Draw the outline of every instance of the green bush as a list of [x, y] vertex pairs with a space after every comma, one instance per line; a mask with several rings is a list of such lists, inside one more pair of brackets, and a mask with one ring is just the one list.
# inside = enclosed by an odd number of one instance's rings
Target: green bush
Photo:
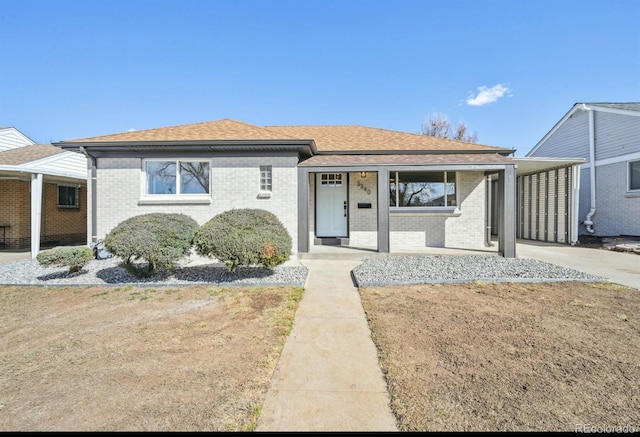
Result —
[[135, 268], [133, 260], [144, 260], [149, 264], [144, 273], [149, 273], [161, 267], [166, 268], [173, 267], [180, 258], [188, 253], [193, 244], [193, 238], [198, 226], [197, 222], [190, 217], [183, 214], [169, 213], [150, 213], [132, 217], [120, 223], [108, 233], [104, 240], [104, 244], [109, 252], [123, 259], [126, 265], [142, 273], [142, 270]]
[[94, 258], [92, 250], [88, 247], [59, 246], [52, 249], [40, 252], [36, 257], [37, 261], [44, 266], [65, 266], [69, 267], [69, 272], [74, 273], [80, 271], [84, 266], [88, 262]]
[[198, 229], [194, 241], [197, 254], [213, 257], [225, 263], [230, 271], [235, 271], [238, 265], [261, 265], [272, 268], [287, 261], [291, 253], [292, 240], [286, 229], [275, 215], [265, 210], [257, 209], [233, 209], [217, 215]]

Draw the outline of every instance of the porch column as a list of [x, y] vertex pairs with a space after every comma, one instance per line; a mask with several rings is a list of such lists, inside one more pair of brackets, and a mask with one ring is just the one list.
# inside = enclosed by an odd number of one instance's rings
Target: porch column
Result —
[[39, 252], [40, 248], [41, 222], [42, 204], [43, 178], [43, 174], [32, 174], [31, 177], [31, 258], [35, 259]]
[[502, 207], [499, 218], [499, 253], [506, 258], [516, 258], [516, 165], [507, 165], [504, 171], [501, 171], [498, 183], [499, 194]]
[[377, 236], [378, 242], [378, 252], [386, 253], [390, 253], [389, 230], [389, 213], [390, 209], [389, 202], [389, 171], [386, 169], [379, 169], [377, 179], [378, 183], [377, 187], [378, 201], [378, 232]]
[[298, 252], [309, 252], [309, 173], [309, 169], [302, 167], [297, 167], [298, 177], [297, 209], [298, 213], [298, 240], [297, 242]]

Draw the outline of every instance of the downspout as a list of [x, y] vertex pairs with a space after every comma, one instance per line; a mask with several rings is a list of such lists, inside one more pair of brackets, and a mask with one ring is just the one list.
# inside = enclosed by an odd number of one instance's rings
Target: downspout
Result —
[[590, 210], [583, 222], [588, 233], [594, 234], [593, 223], [592, 218], [596, 212], [596, 175], [595, 152], [595, 116], [593, 111], [583, 103], [583, 109], [589, 113], [589, 137], [590, 183]]
[[487, 201], [486, 208], [486, 224], [485, 247], [492, 247], [494, 246], [491, 240], [492, 218], [492, 179], [491, 175], [487, 175], [487, 193], [486, 197]]
[[97, 195], [97, 162], [96, 158], [87, 152], [84, 146], [80, 146], [80, 151], [88, 158], [88, 168], [90, 181], [89, 181], [91, 189], [90, 196], [91, 210], [89, 218], [90, 224], [90, 243], [97, 243], [97, 201], [96, 203]]

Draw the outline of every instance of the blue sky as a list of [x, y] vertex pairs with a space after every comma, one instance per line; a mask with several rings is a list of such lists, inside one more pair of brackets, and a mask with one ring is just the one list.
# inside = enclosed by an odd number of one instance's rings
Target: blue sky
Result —
[[231, 118], [257, 125], [336, 125], [355, 124], [418, 133], [423, 122], [434, 113], [446, 115], [454, 125], [463, 120], [480, 143], [517, 149], [517, 157], [526, 154], [576, 102], [640, 102], [640, 0], [445, 0], [126, 0], [0, 0], [0, 126], [13, 126], [39, 143], [51, 142], [127, 131]]

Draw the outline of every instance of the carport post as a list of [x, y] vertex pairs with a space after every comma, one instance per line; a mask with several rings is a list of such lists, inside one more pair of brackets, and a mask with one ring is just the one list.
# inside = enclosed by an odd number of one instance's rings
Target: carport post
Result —
[[500, 197], [502, 204], [502, 210], [499, 218], [500, 222], [499, 227], [499, 253], [506, 258], [516, 258], [516, 252], [516, 165], [506, 165], [504, 171], [501, 171], [498, 184]]
[[40, 247], [41, 222], [42, 204], [43, 174], [40, 173], [31, 175], [31, 258], [35, 259], [39, 253]]

